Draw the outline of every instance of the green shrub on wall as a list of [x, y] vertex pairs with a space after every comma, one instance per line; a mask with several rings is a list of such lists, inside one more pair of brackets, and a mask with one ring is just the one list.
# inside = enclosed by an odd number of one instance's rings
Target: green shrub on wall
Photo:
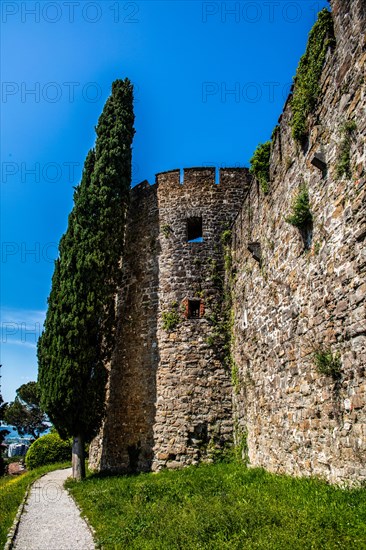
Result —
[[318, 19], [310, 32], [305, 54], [301, 57], [294, 80], [294, 89], [291, 102], [292, 110], [292, 117], [290, 121], [293, 138], [299, 142], [304, 142], [307, 136], [308, 131], [307, 122], [307, 117], [314, 108], [320, 91], [319, 83], [328, 48], [335, 43], [334, 35], [332, 15], [327, 9], [323, 9], [318, 15]]
[[357, 128], [355, 121], [349, 120], [341, 127], [340, 132], [342, 136], [342, 140], [340, 146], [338, 161], [336, 167], [336, 173], [337, 179], [341, 179], [343, 176], [349, 179], [352, 177], [351, 166], [351, 146], [354, 133]]
[[304, 186], [302, 186], [293, 201], [292, 206], [292, 214], [284, 219], [286, 222], [298, 228], [298, 229], [302, 229], [312, 222], [313, 217], [310, 208], [309, 196], [307, 188]]
[[266, 194], [269, 190], [269, 178], [270, 162], [271, 144], [271, 140], [266, 142], [258, 145], [250, 161], [251, 166], [250, 171], [255, 177], [258, 181], [260, 185], [262, 191]]
[[51, 433], [38, 438], [30, 447], [25, 458], [26, 467], [31, 470], [38, 467], [48, 464], [67, 461], [71, 460], [72, 446], [71, 439], [63, 441], [57, 433]]
[[170, 332], [174, 330], [179, 324], [181, 320], [181, 317], [178, 311], [178, 303], [174, 301], [171, 305], [171, 309], [168, 311], [162, 312], [162, 321], [163, 329], [168, 332]]
[[335, 379], [340, 378], [341, 372], [341, 360], [339, 352], [334, 355], [330, 349], [320, 349], [315, 351], [313, 357], [315, 365], [319, 373], [322, 374], [333, 377]]

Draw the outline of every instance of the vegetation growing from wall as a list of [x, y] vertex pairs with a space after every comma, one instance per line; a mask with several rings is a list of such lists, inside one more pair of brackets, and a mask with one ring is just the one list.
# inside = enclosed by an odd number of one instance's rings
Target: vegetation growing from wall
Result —
[[238, 394], [240, 389], [240, 385], [239, 370], [237, 365], [232, 359], [231, 375], [231, 379], [233, 388], [235, 393]]
[[294, 80], [294, 89], [291, 102], [292, 112], [292, 117], [290, 121], [293, 138], [297, 141], [301, 143], [305, 141], [308, 133], [307, 120], [308, 115], [312, 112], [316, 104], [320, 89], [319, 84], [328, 48], [335, 44], [332, 15], [327, 9], [323, 9], [318, 15], [318, 19], [310, 32], [306, 49], [305, 54], [301, 57]]
[[310, 207], [309, 196], [308, 189], [303, 185], [294, 199], [292, 205], [292, 214], [285, 218], [286, 222], [298, 228], [298, 229], [302, 229], [312, 222], [313, 216]]
[[226, 342], [225, 347], [226, 359], [226, 363], [231, 372], [231, 378], [233, 389], [235, 394], [238, 394], [240, 390], [240, 378], [239, 369], [232, 352], [235, 343], [234, 336], [234, 321], [233, 298], [233, 284], [234, 280], [233, 273], [233, 266], [231, 250], [231, 240], [232, 234], [231, 230], [227, 230], [222, 233], [221, 240], [223, 245], [224, 251], [225, 283], [224, 320], [225, 320], [224, 327]]
[[248, 453], [248, 435], [247, 431], [242, 428], [239, 424], [237, 418], [234, 424], [234, 443], [235, 441], [234, 453], [235, 459], [244, 463], [244, 464], [248, 464], [249, 460]]
[[349, 179], [352, 177], [351, 166], [351, 157], [350, 152], [354, 133], [357, 128], [355, 121], [349, 120], [341, 127], [340, 131], [342, 138], [341, 144], [340, 144], [338, 161], [336, 167], [336, 173], [337, 179], [341, 179], [343, 177]]
[[212, 306], [212, 312], [208, 319], [213, 328], [212, 334], [208, 337], [207, 342], [211, 347], [215, 348], [220, 356], [225, 368], [230, 371], [233, 388], [235, 393], [239, 393], [240, 387], [240, 380], [238, 367], [233, 357], [232, 352], [234, 341], [233, 329], [234, 325], [234, 314], [232, 306], [232, 290], [233, 278], [232, 267], [231, 244], [232, 231], [226, 228], [221, 235], [221, 242], [223, 249], [225, 274], [223, 278], [219, 273], [217, 262], [211, 259], [211, 267], [212, 271], [211, 278], [217, 286], [220, 298]]
[[269, 177], [271, 145], [271, 141], [266, 142], [258, 145], [250, 161], [250, 171], [258, 181], [261, 189], [264, 194], [268, 193], [269, 189]]
[[207, 344], [214, 349], [221, 360], [225, 368], [231, 371], [232, 361], [230, 350], [231, 346], [232, 319], [231, 314], [231, 299], [229, 293], [224, 288], [223, 281], [219, 283], [221, 287], [221, 299], [215, 301], [210, 303], [211, 309], [211, 314], [206, 317], [212, 327], [212, 333], [207, 339]]
[[166, 238], [170, 237], [170, 236], [172, 233], [172, 229], [170, 225], [166, 224], [164, 224], [161, 229], [161, 230], [163, 234]]
[[230, 229], [226, 229], [222, 234], [221, 237], [221, 241], [224, 246], [228, 246], [230, 244], [232, 235], [232, 231]]
[[238, 369], [236, 364], [232, 355], [234, 316], [233, 318], [231, 284], [232, 286], [232, 269], [231, 244], [232, 231], [226, 228], [221, 235], [221, 244], [223, 248], [224, 264], [225, 273], [222, 275], [216, 260], [211, 259], [209, 264], [211, 271], [210, 278], [216, 287], [219, 298], [211, 303], [211, 314], [206, 317], [212, 326], [212, 333], [207, 339], [207, 343], [215, 349], [225, 368], [230, 371], [233, 385], [235, 391], [239, 391], [239, 384]]
[[333, 354], [330, 349], [319, 349], [314, 352], [313, 358], [315, 365], [319, 373], [322, 374], [333, 377], [335, 379], [340, 378], [341, 374], [341, 358], [339, 353]]
[[163, 329], [168, 332], [170, 332], [174, 330], [179, 324], [181, 320], [181, 317], [178, 310], [178, 306], [177, 302], [173, 302], [170, 309], [171, 310], [162, 312], [162, 317]]

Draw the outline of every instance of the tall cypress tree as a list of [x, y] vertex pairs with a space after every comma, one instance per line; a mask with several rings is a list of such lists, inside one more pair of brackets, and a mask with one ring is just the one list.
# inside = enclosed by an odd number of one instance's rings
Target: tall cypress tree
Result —
[[107, 375], [106, 363], [110, 359], [114, 344], [116, 320], [115, 313], [115, 297], [120, 281], [120, 263], [123, 251], [126, 211], [128, 206], [131, 175], [132, 142], [134, 134], [133, 93], [132, 83], [128, 79], [115, 81], [96, 128], [97, 137], [95, 150], [89, 151], [85, 161], [81, 183], [76, 189], [74, 195], [74, 207], [69, 217], [67, 230], [59, 244], [59, 257], [56, 261], [44, 330], [38, 344], [39, 378], [42, 405], [62, 437], [74, 437], [73, 452], [73, 477], [84, 478], [84, 443], [91, 441], [100, 427], [104, 412]]

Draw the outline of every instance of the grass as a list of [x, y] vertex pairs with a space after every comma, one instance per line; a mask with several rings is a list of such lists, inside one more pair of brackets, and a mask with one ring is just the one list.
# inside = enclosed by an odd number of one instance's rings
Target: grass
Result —
[[96, 532], [98, 545], [106, 550], [126, 549], [131, 550], [190, 550], [259, 549], [263, 550], [330, 549], [366, 549], [366, 493], [364, 489], [343, 490], [314, 479], [297, 479], [286, 476], [276, 476], [259, 469], [247, 469], [241, 464], [232, 462], [192, 467], [179, 471], [165, 471], [158, 474], [142, 474], [138, 476], [124, 476], [106, 477], [91, 475], [83, 482], [68, 481], [67, 485]]
[[13, 476], [5, 476], [0, 479], [0, 545], [1, 549], [5, 545], [7, 536], [16, 515], [18, 508], [22, 501], [29, 485], [31, 483], [44, 474], [56, 469], [70, 466], [69, 463], [57, 464], [53, 464], [41, 467], [15, 477]]

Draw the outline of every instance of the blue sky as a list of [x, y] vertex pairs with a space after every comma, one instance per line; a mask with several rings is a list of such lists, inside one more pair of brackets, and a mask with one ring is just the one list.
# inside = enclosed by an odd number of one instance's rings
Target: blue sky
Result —
[[66, 227], [68, 214], [72, 207], [73, 188], [79, 181], [85, 156], [95, 139], [94, 129], [114, 79], [128, 77], [135, 83], [136, 136], [134, 142], [133, 185], [147, 178], [153, 184], [155, 173], [169, 169], [203, 165], [226, 166], [247, 166], [257, 144], [269, 138], [280, 114], [300, 57], [304, 51], [308, 33], [314, 22], [318, 11], [329, 4], [324, 0], [237, 2], [165, 1], [71, 1], [20, 2], [3, 0], [1, 7], [1, 253], [1, 330], [2, 394], [6, 400], [13, 400], [17, 386], [37, 377], [36, 341], [42, 329], [58, 242]]

